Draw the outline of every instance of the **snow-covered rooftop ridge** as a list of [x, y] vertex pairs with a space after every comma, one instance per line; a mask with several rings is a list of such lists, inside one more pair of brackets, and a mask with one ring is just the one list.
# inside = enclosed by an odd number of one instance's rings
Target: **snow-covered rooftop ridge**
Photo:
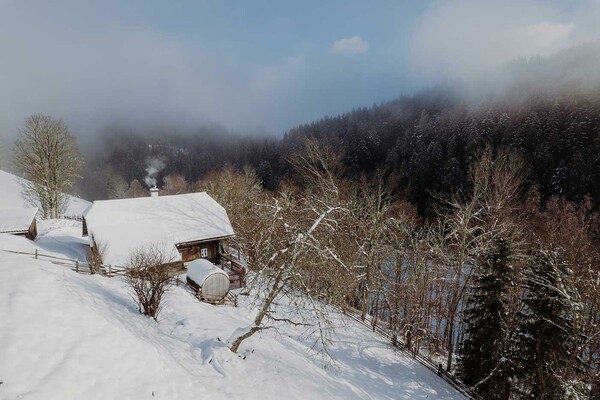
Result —
[[[13, 174], [0, 170], [0, 208], [16, 208], [29, 207], [30, 205], [23, 197], [22, 192], [23, 188], [23, 184], [26, 180]], [[65, 215], [81, 215], [83, 211], [92, 203], [74, 196], [68, 195], [69, 201]]]
[[0, 208], [0, 233], [14, 233], [27, 232], [38, 211], [37, 208]]
[[172, 261], [180, 261], [181, 257], [174, 245], [190, 242], [203, 241], [232, 236], [234, 232], [225, 209], [205, 192], [175, 195], [95, 201], [85, 214], [88, 232], [92, 245], [99, 244], [104, 248], [103, 263], [123, 266], [132, 252], [148, 246], [159, 246]]

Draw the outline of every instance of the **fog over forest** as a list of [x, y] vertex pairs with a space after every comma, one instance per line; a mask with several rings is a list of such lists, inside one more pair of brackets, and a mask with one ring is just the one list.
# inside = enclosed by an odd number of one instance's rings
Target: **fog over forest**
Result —
[[[315, 137], [332, 145], [341, 153], [350, 172], [355, 178], [363, 173], [371, 175], [379, 170], [398, 173], [404, 178], [399, 187], [410, 186], [412, 199], [418, 203], [422, 212], [427, 208], [431, 191], [449, 192], [460, 182], [464, 186], [468, 168], [478, 151], [486, 144], [504, 145], [525, 153], [527, 158], [552, 163], [532, 167], [543, 169], [548, 176], [532, 177], [532, 184], [540, 185], [546, 196], [562, 193], [577, 201], [587, 192], [596, 199], [596, 189], [590, 187], [591, 171], [583, 178], [559, 180], [560, 173], [573, 174], [573, 150], [548, 158], [537, 158], [536, 154], [544, 150], [542, 139], [552, 148], [555, 140], [566, 140], [564, 132], [573, 129], [563, 124], [587, 124], [589, 143], [597, 143], [596, 99], [600, 86], [600, 72], [595, 67], [600, 61], [600, 42], [593, 42], [557, 52], [550, 56], [516, 60], [506, 65], [500, 74], [479, 77], [477, 81], [467, 82], [452, 81], [368, 108], [361, 108], [289, 129], [282, 138], [259, 134], [249, 135], [231, 131], [219, 125], [205, 125], [187, 129], [172, 125], [158, 125], [145, 129], [124, 125], [114, 125], [106, 129], [100, 137], [82, 146], [87, 159], [81, 193], [90, 198], [107, 198], [107, 182], [112, 175], [122, 176], [127, 182], [148, 180], [146, 169], [153, 168], [152, 184], [156, 178], [160, 187], [163, 176], [181, 174], [189, 182], [200, 181], [207, 172], [230, 165], [239, 169], [248, 166], [258, 169], [265, 187], [273, 190], [282, 179], [291, 178], [287, 158], [300, 148], [303, 138]], [[540, 138], [530, 136], [523, 124], [523, 117], [530, 123], [533, 115], [554, 113], [559, 105], [571, 119], [565, 122], [556, 121], [556, 136], [552, 136], [545, 126], [535, 127], [547, 133]], [[595, 144], [585, 147], [588, 157], [595, 157]], [[444, 179], [448, 168], [454, 168], [453, 179]], [[453, 154], [457, 146], [456, 139], [464, 144], [459, 154]], [[532, 141], [528, 148], [522, 148], [528, 136]], [[548, 117], [541, 117], [540, 123], [550, 124]], [[421, 170], [419, 162], [427, 164], [427, 172]], [[569, 189], [562, 187], [568, 183], [579, 187]], [[486, 126], [485, 133], [478, 130], [477, 125]], [[437, 161], [431, 162], [432, 152], [436, 153]], [[160, 168], [151, 167], [159, 159]], [[508, 135], [507, 129], [518, 129]], [[459, 137], [448, 142], [448, 137]], [[552, 118], [563, 118], [553, 114]]]

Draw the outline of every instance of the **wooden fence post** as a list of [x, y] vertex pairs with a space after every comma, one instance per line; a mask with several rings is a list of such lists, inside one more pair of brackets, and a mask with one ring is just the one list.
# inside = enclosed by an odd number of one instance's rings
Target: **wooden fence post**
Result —
[[76, 272], [79, 272], [79, 264], [77, 258], [75, 261], [75, 268]]
[[38, 251], [39, 250], [35, 249], [35, 259], [38, 259]]
[[112, 273], [112, 269], [110, 263], [108, 266], [108, 276], [110, 277]]

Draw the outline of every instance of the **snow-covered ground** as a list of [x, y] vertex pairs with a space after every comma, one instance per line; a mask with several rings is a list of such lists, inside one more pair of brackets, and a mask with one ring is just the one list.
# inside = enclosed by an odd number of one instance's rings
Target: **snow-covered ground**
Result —
[[[31, 207], [22, 196], [22, 187], [21, 183], [24, 179], [4, 171], [0, 169], [0, 208], [12, 208]], [[91, 204], [90, 202], [73, 196], [69, 196], [69, 204], [65, 213], [67, 215], [81, 215], [86, 208]]]
[[[325, 368], [321, 359], [310, 353], [311, 341], [306, 338], [303, 329], [285, 326], [278, 331], [266, 330], [245, 341], [240, 349], [247, 356], [244, 360], [229, 351], [224, 343], [235, 330], [250, 323], [255, 312], [243, 299], [239, 307], [202, 304], [186, 289], [176, 286], [169, 292], [158, 323], [139, 314], [125, 284], [121, 279], [78, 274], [63, 266], [0, 250], [0, 399], [245, 399], [459, 399], [463, 397], [434, 374], [411, 359], [396, 352], [359, 324], [335, 315], [338, 327], [331, 350], [334, 362]], [[78, 224], [68, 221], [43, 221], [36, 244], [23, 238], [0, 234], [0, 249], [61, 254], [70, 257], [81, 257], [86, 244], [80, 237]]]

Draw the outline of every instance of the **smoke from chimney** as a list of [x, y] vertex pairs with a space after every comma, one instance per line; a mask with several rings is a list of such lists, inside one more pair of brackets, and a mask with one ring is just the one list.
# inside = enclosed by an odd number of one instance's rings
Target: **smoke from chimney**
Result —
[[156, 187], [157, 183], [157, 175], [163, 170], [165, 166], [165, 162], [161, 159], [156, 157], [152, 157], [147, 159], [147, 166], [145, 170], [148, 174], [144, 177], [144, 181], [148, 187], [153, 188], [151, 187]]

